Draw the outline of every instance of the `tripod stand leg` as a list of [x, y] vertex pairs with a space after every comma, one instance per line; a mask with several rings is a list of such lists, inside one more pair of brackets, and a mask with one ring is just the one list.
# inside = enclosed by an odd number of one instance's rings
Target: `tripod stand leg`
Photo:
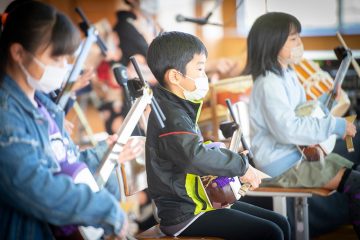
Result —
[[84, 128], [86, 132], [90, 139], [91, 144], [92, 144], [94, 147], [97, 143], [93, 136], [94, 135], [89, 123], [83, 111], [77, 101], [75, 101], [73, 107], [78, 118], [80, 122]]

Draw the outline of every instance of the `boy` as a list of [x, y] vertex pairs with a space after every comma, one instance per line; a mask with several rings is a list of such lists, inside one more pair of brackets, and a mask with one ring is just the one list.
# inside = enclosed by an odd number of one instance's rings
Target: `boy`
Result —
[[241, 176], [242, 182], [249, 182], [255, 189], [261, 181], [257, 174], [257, 170], [248, 165], [248, 162], [237, 154], [226, 149], [210, 149], [205, 147], [197, 123], [198, 118], [202, 103], [201, 99], [205, 97], [208, 90], [208, 81], [205, 72], [205, 65], [208, 51], [199, 39], [189, 34], [178, 32], [166, 32], [155, 38], [148, 48], [147, 59], [149, 67], [159, 83], [154, 93], [166, 117], [164, 129], [159, 128], [152, 112], [150, 115], [148, 125], [146, 147], [146, 153], [148, 184], [149, 191], [158, 209], [158, 213], [161, 220], [160, 227], [165, 234], [176, 236], [206, 236], [220, 237], [228, 239], [278, 239], [289, 239], [289, 225], [285, 218], [275, 213], [237, 201], [229, 208], [213, 210], [206, 202], [198, 191], [199, 183], [195, 177], [209, 175], [234, 177]]

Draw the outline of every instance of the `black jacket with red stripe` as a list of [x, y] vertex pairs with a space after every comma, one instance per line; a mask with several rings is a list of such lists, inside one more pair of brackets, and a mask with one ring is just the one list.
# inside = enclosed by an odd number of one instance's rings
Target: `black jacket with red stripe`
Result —
[[154, 94], [166, 118], [165, 124], [165, 128], [161, 129], [158, 124], [153, 112], [150, 115], [148, 123], [146, 145], [146, 166], [148, 186], [150, 194], [158, 209], [158, 214], [161, 220], [161, 225], [165, 226], [169, 226], [181, 223], [192, 218], [196, 214], [206, 211], [213, 210], [207, 204], [203, 195], [198, 190], [199, 185], [197, 176], [203, 176], [207, 175], [235, 177], [244, 175], [248, 167], [248, 162], [239, 155], [227, 149], [211, 149], [204, 147], [203, 139], [197, 125], [197, 121], [202, 104], [202, 102], [196, 103], [182, 99], [162, 87], [155, 88]]

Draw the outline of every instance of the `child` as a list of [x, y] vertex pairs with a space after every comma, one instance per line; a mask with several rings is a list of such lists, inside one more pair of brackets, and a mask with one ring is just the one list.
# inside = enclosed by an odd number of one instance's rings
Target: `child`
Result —
[[301, 30], [301, 23], [293, 16], [285, 13], [273, 12], [261, 16], [257, 19], [251, 29], [247, 40], [248, 44], [248, 59], [244, 74], [251, 74], [254, 80], [254, 84], [250, 100], [249, 108], [251, 128], [252, 149], [254, 154], [256, 167], [273, 177], [270, 181], [266, 181], [262, 184], [286, 187], [321, 187], [349, 194], [350, 212], [356, 232], [359, 237], [360, 229], [360, 201], [356, 198], [356, 194], [360, 193], [360, 172], [351, 169], [353, 163], [334, 153], [325, 156], [325, 162], [315, 161], [306, 161], [298, 149], [298, 145], [308, 146], [317, 144], [327, 139], [330, 135], [335, 134], [339, 137], [353, 136], [357, 133], [354, 124], [348, 122], [343, 118], [339, 118], [328, 115], [323, 118], [305, 117], [298, 117], [295, 112], [296, 107], [306, 101], [305, 92], [299, 82], [291, 65], [300, 61], [303, 53], [303, 46], [299, 34]]
[[[94, 193], [86, 184], [75, 184], [70, 176], [63, 173], [75, 166], [94, 171], [108, 147], [107, 142], [101, 142], [96, 148], [79, 152], [77, 146], [72, 142], [64, 128], [64, 112], [44, 94], [59, 88], [67, 71], [66, 58], [74, 53], [80, 42], [79, 32], [67, 17], [49, 5], [35, 1], [20, 2], [15, 0], [9, 7], [14, 7], [8, 14], [0, 39], [0, 178], [0, 239], [53, 239], [50, 224], [58, 226], [71, 225], [79, 225], [103, 227], [105, 234], [120, 238], [126, 235], [126, 217], [114, 195], [120, 195], [115, 181], [106, 188]], [[119, 162], [132, 159], [141, 152], [130, 150], [128, 141], [119, 157]], [[59, 234], [65, 239], [65, 235], [72, 233], [65, 230]], [[116, 141], [112, 138], [108, 143]]]
[[260, 182], [257, 170], [248, 165], [247, 161], [238, 154], [226, 149], [210, 149], [205, 147], [197, 123], [202, 103], [201, 99], [205, 97], [209, 87], [205, 69], [207, 50], [199, 39], [189, 34], [178, 32], [166, 32], [155, 38], [148, 48], [147, 59], [150, 68], [160, 85], [155, 90], [155, 95], [166, 117], [165, 128], [161, 129], [157, 124], [155, 117], [151, 112], [148, 124], [146, 147], [147, 174], [149, 191], [158, 209], [161, 230], [168, 235], [179, 236], [206, 236], [219, 237], [227, 239], [289, 239], [290, 232], [287, 220], [282, 215], [237, 201], [229, 208], [215, 210], [206, 204], [203, 198], [198, 195], [198, 183], [196, 176], [203, 176], [208, 175], [241, 177], [242, 182], [250, 182], [255, 189]]

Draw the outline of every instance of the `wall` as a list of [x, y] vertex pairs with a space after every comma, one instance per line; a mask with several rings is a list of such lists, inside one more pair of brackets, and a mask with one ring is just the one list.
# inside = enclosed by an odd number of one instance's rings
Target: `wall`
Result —
[[54, 6], [67, 14], [73, 21], [77, 23], [81, 20], [77, 13], [74, 11], [75, 7], [80, 7], [91, 22], [95, 22], [100, 20], [103, 18], [107, 18], [111, 24], [114, 24], [116, 19], [115, 16], [116, 7], [119, 0], [42, 0], [42, 2], [45, 2]]
[[[222, 11], [223, 21], [228, 23], [224, 28], [223, 38], [217, 38], [211, 39], [203, 37], [201, 26], [196, 26], [196, 33], [205, 43], [209, 51], [209, 58], [229, 57], [239, 60], [242, 65], [245, 61], [246, 55], [246, 39], [236, 35], [236, 27], [235, 19], [231, 20], [235, 11], [236, 0], [227, 0], [223, 2]], [[113, 24], [115, 21], [115, 12], [118, 5], [121, 0], [42, 0], [45, 2], [50, 3], [66, 13], [76, 22], [80, 20], [76, 13], [72, 10], [77, 6], [80, 6], [86, 14], [91, 22], [95, 22], [105, 17]], [[306, 37], [302, 38], [306, 50], [331, 50], [340, 44], [335, 36], [331, 36], [329, 37]], [[353, 49], [360, 49], [360, 35], [351, 35], [347, 36], [343, 36], [349, 47]], [[198, 17], [203, 16], [208, 12], [202, 11], [201, 1], [196, 1], [194, 12]], [[178, 13], [184, 13], [184, 15], [192, 15], [188, 12], [188, 8], [183, 7], [187, 10], [178, 9]], [[172, 14], [169, 18], [175, 18]], [[179, 4], [175, 6], [179, 9]]]
[[[227, 25], [224, 29], [224, 38], [220, 40], [210, 41], [203, 39], [211, 49], [211, 53], [215, 56], [226, 56], [231, 57], [237, 54], [246, 50], [246, 39], [236, 36], [236, 31], [235, 20]], [[305, 50], [331, 50], [340, 44], [336, 36], [331, 36], [327, 37], [303, 37], [302, 39], [304, 44]], [[227, 0], [223, 2], [223, 6], [222, 10], [225, 22], [230, 18], [235, 10], [236, 0]], [[360, 35], [349, 35], [343, 37], [346, 42], [351, 49], [360, 49]]]

